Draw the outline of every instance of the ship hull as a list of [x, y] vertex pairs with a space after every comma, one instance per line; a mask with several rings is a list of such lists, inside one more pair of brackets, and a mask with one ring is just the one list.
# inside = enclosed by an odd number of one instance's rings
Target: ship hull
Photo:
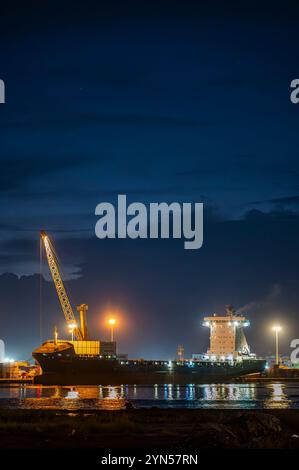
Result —
[[121, 361], [117, 359], [108, 359], [97, 356], [84, 356], [68, 354], [58, 354], [54, 352], [49, 354], [33, 353], [33, 356], [42, 368], [42, 374], [35, 378], [35, 383], [47, 385], [110, 385], [133, 384], [147, 385], [154, 384], [177, 384], [181, 385], [193, 383], [203, 383], [219, 381], [227, 381], [233, 378], [263, 371], [265, 366], [265, 361], [256, 359], [247, 359], [240, 362], [223, 362], [219, 363], [202, 361], [191, 362], [145, 361], [137, 360]]

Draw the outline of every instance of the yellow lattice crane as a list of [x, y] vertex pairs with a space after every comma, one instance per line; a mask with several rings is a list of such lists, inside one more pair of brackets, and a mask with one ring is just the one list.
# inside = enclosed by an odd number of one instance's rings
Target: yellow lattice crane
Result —
[[50, 271], [59, 299], [67, 324], [73, 329], [73, 335], [76, 340], [87, 340], [87, 333], [86, 312], [88, 308], [87, 304], [82, 304], [76, 308], [80, 314], [80, 327], [77, 326], [77, 322], [65, 288], [59, 272], [54, 248], [46, 232], [41, 230], [40, 235], [45, 250]]

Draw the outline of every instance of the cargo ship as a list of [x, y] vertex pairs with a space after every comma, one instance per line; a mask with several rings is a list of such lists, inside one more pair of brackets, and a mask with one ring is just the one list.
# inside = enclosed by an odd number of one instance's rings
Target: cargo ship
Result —
[[206, 354], [193, 354], [191, 358], [185, 359], [181, 352], [176, 360], [156, 360], [130, 359], [125, 355], [118, 355], [117, 350], [117, 345], [113, 338], [109, 342], [89, 339], [86, 319], [87, 305], [83, 304], [77, 307], [80, 317], [80, 327], [78, 325], [59, 272], [55, 250], [46, 232], [41, 232], [41, 238], [45, 249], [50, 270], [67, 324], [72, 328], [72, 340], [58, 340], [57, 328], [54, 332], [54, 338], [45, 342], [32, 353], [33, 357], [41, 368], [42, 374], [35, 377], [35, 383], [47, 385], [84, 385], [161, 384], [177, 384], [181, 385], [203, 383], [229, 380], [233, 378], [264, 371], [265, 361], [256, 357], [250, 350], [245, 337], [244, 330], [249, 324], [248, 319], [234, 311], [233, 306], [228, 306], [223, 316], [215, 314], [205, 317], [203, 325], [210, 328], [210, 346]]
[[263, 372], [266, 364], [265, 360], [257, 358], [250, 352], [243, 329], [250, 324], [245, 317], [236, 314], [229, 308], [224, 316], [213, 315], [204, 319], [204, 326], [210, 327], [210, 347], [206, 354], [193, 354], [191, 358], [186, 359], [181, 357], [170, 361], [160, 360], [129, 359], [124, 355], [117, 355], [117, 343], [113, 341], [108, 342], [104, 341], [77, 340], [71, 341], [57, 339], [57, 333], [54, 333], [54, 339], [45, 342], [32, 353], [34, 358], [42, 369], [42, 374], [35, 377], [35, 384], [52, 385], [104, 385], [141, 384], [145, 385], [156, 384], [177, 384], [181, 385], [205, 383], [220, 381], [224, 382], [244, 375]]
[[83, 354], [77, 354], [72, 344], [64, 341], [57, 345], [52, 342], [47, 342], [33, 352], [33, 356], [42, 368], [43, 373], [35, 378], [35, 384], [52, 385], [116, 385], [129, 384], [138, 385], [165, 384], [177, 384], [181, 385], [207, 383], [218, 381], [224, 382], [236, 377], [264, 371], [265, 360], [253, 358], [245, 358], [233, 360], [180, 360], [176, 361], [132, 360], [125, 360], [115, 357], [91, 356]]

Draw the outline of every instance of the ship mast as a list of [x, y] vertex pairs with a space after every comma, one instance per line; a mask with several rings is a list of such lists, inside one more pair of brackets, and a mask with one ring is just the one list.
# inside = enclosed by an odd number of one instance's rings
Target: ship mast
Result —
[[[40, 236], [44, 246], [50, 271], [53, 280], [66, 321], [68, 325], [72, 325], [77, 324], [74, 313], [72, 308], [65, 288], [59, 272], [58, 266], [56, 260], [55, 251], [53, 246], [46, 232], [41, 230]], [[76, 340], [87, 340], [86, 315], [86, 311], [88, 307], [86, 304], [83, 304], [78, 307], [80, 313], [81, 327], [80, 329], [77, 325], [73, 332], [74, 336]]]

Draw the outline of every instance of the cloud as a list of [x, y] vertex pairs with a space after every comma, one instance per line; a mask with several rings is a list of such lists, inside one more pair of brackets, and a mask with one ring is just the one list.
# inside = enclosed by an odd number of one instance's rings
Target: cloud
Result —
[[279, 198], [275, 198], [268, 201], [269, 202], [275, 203], [295, 204], [299, 204], [299, 196], [295, 195], [297, 196], [291, 196]]
[[2, 155], [0, 161], [3, 170], [1, 171], [0, 178], [0, 193], [8, 190], [19, 189], [22, 185], [35, 178], [57, 172], [61, 172], [66, 169], [71, 169], [75, 167], [81, 167], [93, 164], [97, 164], [101, 163], [100, 158], [92, 156], [91, 157], [85, 156], [80, 158], [63, 155], [58, 156], [44, 155], [33, 156], [29, 155], [12, 155], [8, 156]]
[[271, 222], [277, 222], [281, 223], [284, 221], [290, 221], [299, 222], [299, 213], [295, 211], [292, 211], [284, 209], [271, 210], [267, 212], [262, 211], [257, 209], [252, 209], [245, 212], [242, 219], [254, 222], [262, 222], [266, 223]]
[[112, 126], [155, 127], [168, 127], [172, 128], [179, 127], [187, 127], [198, 128], [207, 127], [212, 124], [208, 121], [198, 120], [186, 117], [144, 114], [100, 114], [79, 112], [75, 110], [71, 110], [68, 112], [63, 111], [59, 106], [57, 109], [53, 109], [45, 115], [44, 113], [36, 113], [28, 117], [21, 119], [10, 118], [5, 121], [0, 127], [10, 129], [44, 129], [45, 131], [55, 129], [64, 130], [69, 129], [80, 128], [88, 126]]
[[289, 196], [277, 198], [274, 198], [262, 201], [256, 201], [255, 204], [261, 204], [268, 203], [280, 205], [288, 205], [286, 206], [292, 205], [297, 206], [299, 203], [299, 196], [295, 195], [293, 196]]

